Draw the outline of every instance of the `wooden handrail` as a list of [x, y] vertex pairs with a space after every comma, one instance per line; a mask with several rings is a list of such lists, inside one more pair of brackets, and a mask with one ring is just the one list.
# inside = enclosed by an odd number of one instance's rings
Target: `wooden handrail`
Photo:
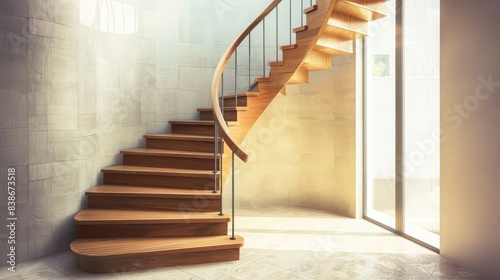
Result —
[[250, 158], [249, 156], [233, 138], [221, 112], [221, 109], [219, 103], [219, 86], [221, 78], [226, 66], [232, 55], [241, 43], [250, 33], [255, 27], [259, 25], [265, 17], [273, 11], [282, 0], [274, 0], [235, 40], [224, 53], [217, 66], [213, 77], [211, 91], [211, 96], [214, 118], [216, 124], [219, 128], [222, 137], [228, 146], [239, 158], [247, 163]]

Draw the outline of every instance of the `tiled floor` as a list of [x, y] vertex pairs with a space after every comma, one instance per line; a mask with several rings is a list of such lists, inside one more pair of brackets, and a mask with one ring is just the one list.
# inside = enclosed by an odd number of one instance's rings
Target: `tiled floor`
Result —
[[482, 279], [476, 275], [464, 269], [455, 266], [435, 253], [366, 221], [346, 218], [327, 212], [308, 209], [288, 208], [261, 209], [239, 209], [236, 221], [237, 233], [246, 239], [245, 246], [241, 249], [241, 261], [160, 269], [137, 272], [119, 272], [103, 275], [88, 274], [78, 270], [74, 257], [68, 252], [48, 257], [19, 265], [16, 274], [1, 269], [0, 279], [170, 279], [174, 280], [191, 279], [270, 279], [274, 280], [297, 279], [367, 279], [371, 280], [380, 279]]

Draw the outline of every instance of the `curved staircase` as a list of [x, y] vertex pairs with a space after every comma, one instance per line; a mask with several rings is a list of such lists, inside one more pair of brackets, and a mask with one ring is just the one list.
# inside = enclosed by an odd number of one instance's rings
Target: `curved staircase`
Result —
[[281, 0], [275, 0], [235, 41], [224, 55], [216, 69], [212, 91], [212, 108], [199, 108], [200, 120], [170, 121], [172, 134], [145, 134], [146, 148], [123, 150], [123, 165], [103, 168], [103, 184], [87, 190], [88, 209], [82, 210], [74, 217], [75, 239], [70, 246], [81, 270], [93, 273], [108, 273], [171, 266], [237, 260], [244, 241], [241, 236], [228, 236], [229, 215], [222, 213], [222, 189], [232, 158], [224, 156], [222, 161], [223, 150], [230, 150], [246, 162], [250, 158], [239, 145], [249, 130], [277, 94], [284, 94], [287, 84], [308, 82], [308, 72], [332, 68], [331, 56], [353, 53], [353, 40], [367, 35], [367, 22], [384, 16], [386, 0], [317, 0], [315, 5], [305, 8], [306, 24], [293, 29], [297, 39], [294, 44], [280, 46], [283, 60], [269, 62], [270, 72], [269, 77], [257, 77], [251, 88], [258, 88], [255, 92], [219, 96], [222, 74], [231, 56], [246, 36], [280, 4]]

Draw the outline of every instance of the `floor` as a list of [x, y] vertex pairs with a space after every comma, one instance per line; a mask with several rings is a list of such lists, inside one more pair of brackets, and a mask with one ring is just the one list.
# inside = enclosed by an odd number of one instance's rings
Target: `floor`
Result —
[[385, 279], [482, 279], [476, 275], [451, 263], [437, 254], [364, 220], [350, 219], [324, 211], [299, 208], [261, 208], [257, 209], [237, 209], [236, 224], [236, 232], [245, 238], [245, 245], [241, 250], [240, 261], [170, 268], [136, 272], [119, 272], [103, 275], [88, 274], [78, 270], [74, 257], [68, 252], [25, 263], [18, 266], [15, 274], [0, 268], [0, 279], [146, 279], [177, 280], [190, 279], [194, 280], [209, 279], [270, 279], [274, 280], [297, 279], [365, 279], [370, 280]]

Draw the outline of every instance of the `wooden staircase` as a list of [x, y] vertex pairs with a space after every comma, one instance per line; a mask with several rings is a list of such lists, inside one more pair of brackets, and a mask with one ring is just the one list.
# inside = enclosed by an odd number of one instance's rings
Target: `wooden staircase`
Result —
[[[242, 94], [246, 97], [244, 103], [245, 110], [238, 111], [237, 125], [228, 127], [221, 113], [218, 95], [222, 75], [228, 62], [242, 41], [243, 42], [250, 32], [251, 27], [244, 31], [235, 41], [226, 52], [217, 67], [212, 84], [212, 103], [216, 122], [221, 127], [220, 132], [228, 148], [244, 162], [249, 161], [249, 156], [240, 145], [250, 129], [278, 94], [286, 95], [286, 85], [307, 83], [309, 71], [318, 71], [331, 69], [333, 56], [345, 55], [354, 53], [353, 40], [367, 36], [368, 30], [368, 22], [385, 17], [386, 7], [386, 0], [317, 0], [315, 5], [305, 9], [306, 20], [304, 25], [292, 29], [295, 34], [295, 43], [281, 46], [282, 60], [269, 62], [269, 77], [256, 77], [257, 92]], [[272, 3], [279, 4], [280, 0], [276, 0]], [[224, 102], [224, 106], [235, 106], [229, 105]], [[225, 164], [224, 169], [231, 165]]]
[[[296, 44], [281, 46], [283, 60], [270, 62], [270, 76], [256, 78], [257, 92], [247, 92], [236, 95], [213, 97], [214, 91], [218, 92], [217, 86], [212, 88], [212, 100], [217, 102], [213, 108], [199, 108], [200, 120], [170, 121], [172, 134], [152, 134], [144, 135], [147, 147], [122, 151], [123, 165], [103, 168], [103, 184], [87, 190], [88, 209], [82, 210], [74, 217], [75, 239], [70, 246], [81, 270], [93, 273], [105, 273], [214, 262], [238, 260], [240, 247], [245, 243], [242, 237], [236, 235], [233, 241], [228, 234], [229, 214], [220, 215], [221, 193], [219, 186], [223, 185], [230, 166], [226, 161], [232, 160], [221, 152], [230, 149], [245, 161], [249, 158], [238, 144], [277, 94], [284, 94], [286, 84], [307, 83], [309, 71], [327, 70], [332, 67], [331, 56], [353, 53], [353, 40], [367, 35], [367, 22], [384, 16], [386, 0], [318, 0], [316, 4], [304, 10], [307, 24], [293, 29], [296, 35]], [[220, 138], [213, 135], [216, 124], [222, 129]], [[221, 175], [219, 160], [222, 155], [225, 161]], [[225, 63], [222, 67], [217, 67], [215, 78], [224, 70]], [[220, 153], [215, 161], [213, 152], [216, 145]], [[223, 99], [224, 113], [219, 112], [219, 103]], [[275, 0], [271, 6], [279, 4], [280, 0]]]
[[184, 133], [145, 135], [146, 148], [125, 150], [121, 152], [123, 156], [123, 165], [110, 167], [102, 169], [104, 183], [85, 192], [88, 199], [88, 209], [82, 210], [74, 217], [75, 231], [75, 239], [71, 244], [71, 249], [77, 258], [79, 268], [84, 271], [94, 273], [106, 273], [145, 269], [158, 267], [238, 260], [240, 248], [243, 244], [243, 238], [237, 236], [232, 241], [228, 235], [229, 214], [219, 215], [221, 195], [214, 192], [214, 146], [216, 140], [222, 151], [222, 140], [211, 136], [203, 136], [205, 129], [213, 129], [213, 121], [193, 121], [179, 122], [172, 122], [172, 130]]

